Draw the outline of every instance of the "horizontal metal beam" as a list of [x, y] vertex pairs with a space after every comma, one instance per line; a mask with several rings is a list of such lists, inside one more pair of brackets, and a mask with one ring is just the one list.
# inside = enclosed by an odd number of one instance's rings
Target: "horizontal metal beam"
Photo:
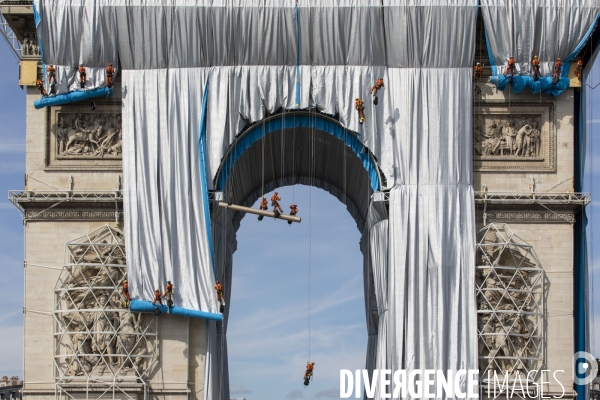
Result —
[[219, 202], [218, 205], [221, 208], [230, 209], [234, 211], [244, 212], [267, 217], [285, 220], [287, 221], [300, 223], [301, 219], [300, 217], [283, 214], [279, 214], [277, 217], [274, 212], [262, 210], [236, 205], [230, 205], [224, 202]]

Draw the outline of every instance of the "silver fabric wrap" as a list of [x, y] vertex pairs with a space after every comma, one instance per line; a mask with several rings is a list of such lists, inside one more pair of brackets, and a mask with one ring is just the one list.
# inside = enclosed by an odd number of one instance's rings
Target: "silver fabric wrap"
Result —
[[[109, 1], [67, 0], [34, 0], [34, 5], [40, 16], [41, 20], [37, 28], [37, 32], [42, 51], [42, 63], [46, 65], [55, 64], [57, 83], [56, 88], [57, 94], [63, 94], [72, 91], [82, 90], [79, 83], [78, 65], [82, 64], [86, 67], [87, 90], [105, 86], [105, 68], [112, 62], [115, 69], [115, 77], [117, 72], [119, 56], [117, 42], [116, 10], [112, 7], [108, 7]], [[45, 83], [46, 89], [50, 94], [50, 84], [46, 78]]]
[[123, 165], [125, 228], [128, 251], [130, 290], [133, 299], [150, 300], [156, 288], [163, 290], [167, 280], [171, 280], [174, 286], [174, 301], [176, 305], [189, 309], [218, 312], [213, 286], [215, 280], [212, 269], [211, 252], [206, 226], [209, 215], [205, 215], [200, 171], [198, 142], [204, 85], [206, 81], [206, 71], [199, 69], [180, 69], [172, 70], [123, 71]]
[[[215, 279], [222, 280], [227, 291], [231, 286], [231, 255], [235, 250], [235, 227], [214, 216], [213, 232], [216, 277], [213, 273], [198, 154], [198, 136], [204, 85], [209, 80], [207, 110], [208, 188], [227, 149], [245, 124], [259, 120], [281, 107], [296, 108], [296, 82], [300, 81], [299, 108], [315, 107], [328, 114], [338, 114], [341, 125], [360, 133], [362, 142], [376, 155], [391, 190], [389, 221], [372, 205], [368, 223], [362, 227], [368, 289], [367, 310], [376, 309], [376, 315], [368, 315], [369, 343], [367, 366], [384, 369], [477, 369], [476, 312], [474, 282], [475, 231], [472, 180], [472, 66], [477, 8], [477, 0], [387, 0], [299, 1], [299, 34], [297, 38], [295, 1], [98, 0], [85, 2], [85, 11], [93, 14], [92, 24], [82, 24], [79, 4], [54, 0], [38, 0], [43, 20], [70, 21], [72, 28], [61, 30], [43, 23], [38, 28], [48, 47], [45, 63], [103, 68], [118, 51], [123, 69], [123, 111], [125, 216], [131, 292], [134, 298], [151, 299], [153, 290], [170, 278], [175, 286], [175, 303], [183, 307], [213, 312], [218, 310], [213, 287]], [[208, 323], [205, 399], [228, 398], [226, 315], [224, 324]], [[386, 83], [374, 108], [368, 90], [380, 76]], [[354, 104], [356, 96], [365, 100], [366, 123], [360, 126]], [[79, 48], [83, 30], [93, 28], [95, 33]], [[296, 68], [298, 41], [300, 45], [300, 66]]]
[[516, 70], [518, 74], [533, 75], [533, 71], [530, 63], [534, 55], [539, 55], [541, 75], [552, 76], [554, 69], [554, 63], [558, 57], [564, 59], [571, 55], [583, 39], [600, 11], [600, 3], [596, 0], [481, 0], [481, 8], [491, 54], [497, 66], [497, 73], [502, 75], [506, 68], [506, 63], [509, 57], [513, 56], [516, 62]]

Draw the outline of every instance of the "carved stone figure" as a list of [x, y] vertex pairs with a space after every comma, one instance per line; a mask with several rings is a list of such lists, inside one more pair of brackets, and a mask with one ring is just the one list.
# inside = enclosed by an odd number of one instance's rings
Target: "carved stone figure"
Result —
[[534, 157], [540, 157], [541, 151], [541, 133], [539, 129], [541, 117], [538, 115], [525, 115], [520, 117], [511, 116], [490, 118], [481, 118], [476, 121], [474, 128], [474, 146], [475, 154], [481, 157], [489, 157], [500, 156], [504, 157], [509, 156], [517, 158]]
[[[152, 323], [154, 316], [145, 316], [141, 314], [134, 314], [122, 308], [125, 298], [120, 286], [126, 277], [125, 256], [122, 233], [112, 228], [106, 226], [88, 236], [94, 238], [95, 243], [67, 244], [67, 261], [58, 282], [56, 292], [55, 318], [57, 322], [55, 358], [61, 376], [71, 379], [108, 376], [115, 374], [122, 376], [142, 376], [151, 365], [155, 350], [151, 344], [157, 339], [152, 334]], [[90, 122], [83, 116], [79, 116], [78, 126]]]
[[25, 33], [23, 38], [22, 47], [22, 56], [39, 56], [39, 46], [37, 40], [36, 33], [31, 32], [29, 33]]
[[[512, 374], [516, 371], [526, 375], [530, 370], [538, 370], [543, 360], [541, 331], [543, 310], [544, 310], [543, 272], [531, 246], [521, 240], [505, 225], [500, 228], [491, 223], [478, 233], [476, 259], [477, 265], [476, 278], [478, 317], [480, 372], [485, 376], [489, 370], [503, 374], [507, 371]], [[527, 137], [531, 138], [534, 126], [521, 121], [521, 126], [514, 136], [515, 152], [524, 153], [531, 152]], [[512, 132], [508, 131], [505, 135], [512, 138]]]
[[105, 158], [120, 159], [122, 151], [121, 114], [99, 113], [59, 113], [56, 126], [56, 153], [58, 158]]

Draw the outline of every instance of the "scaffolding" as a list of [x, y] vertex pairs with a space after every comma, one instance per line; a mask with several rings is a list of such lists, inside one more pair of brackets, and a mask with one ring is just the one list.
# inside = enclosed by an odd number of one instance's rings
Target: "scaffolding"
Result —
[[126, 299], [122, 291], [122, 285], [127, 276], [124, 239], [122, 232], [108, 225], [104, 226], [76, 240], [67, 243], [65, 247], [65, 263], [55, 288], [54, 321], [55, 398], [78, 399], [124, 399], [137, 400], [140, 394], [146, 400], [148, 393], [148, 376], [156, 364], [158, 354], [157, 321], [156, 316], [131, 313], [127, 307]]
[[478, 313], [479, 360], [480, 378], [483, 386], [493, 385], [493, 374], [497, 375], [501, 381], [507, 378], [508, 382], [520, 381], [534, 383], [538, 378], [544, 362], [544, 317], [546, 297], [545, 286], [545, 273], [532, 246], [516, 235], [506, 224], [496, 225], [492, 223], [481, 229], [477, 234], [476, 255], [476, 289]]
[[[2, 35], [8, 44], [15, 56], [16, 56], [17, 60], [21, 60], [22, 49], [22, 45], [14, 31], [11, 28], [4, 16], [2, 12], [2, 5], [4, 4], [22, 3], [20, 2], [16, 2], [12, 1], [10, 2], [4, 1], [0, 1], [0, 31]], [[26, 2], [21, 2], [31, 4], [31, 0]]]

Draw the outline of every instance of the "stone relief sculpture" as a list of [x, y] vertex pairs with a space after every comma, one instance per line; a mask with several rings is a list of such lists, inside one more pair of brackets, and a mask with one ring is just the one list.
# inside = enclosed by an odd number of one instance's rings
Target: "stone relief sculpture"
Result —
[[57, 158], [101, 158], [120, 159], [122, 151], [122, 144], [121, 113], [58, 113], [55, 131], [56, 141], [56, 152]]
[[36, 34], [34, 31], [29, 33], [25, 33], [22, 44], [22, 48], [21, 52], [22, 56], [36, 56], [36, 57], [40, 55], [39, 51], [39, 47]]
[[152, 366], [156, 358], [156, 323], [153, 315], [134, 314], [124, 307], [125, 297], [121, 290], [122, 281], [126, 278], [125, 251], [122, 232], [106, 225], [85, 237], [67, 244], [67, 259], [55, 290], [56, 299], [54, 312], [56, 340], [55, 353], [55, 364], [58, 370], [60, 379], [71, 379], [95, 377], [143, 377]]
[[474, 130], [474, 140], [475, 154], [481, 157], [506, 156], [511, 156], [521, 158], [536, 158], [542, 156], [541, 145], [541, 128], [542, 124], [541, 115], [497, 116], [481, 117], [476, 119]]
[[507, 373], [514, 375], [517, 371], [522, 375], [527, 375], [529, 371], [538, 370], [543, 362], [543, 346], [544, 274], [533, 248], [513, 233], [507, 225], [497, 226], [491, 223], [478, 232], [476, 260], [477, 264], [476, 281], [478, 310], [479, 358], [480, 376], [487, 377], [488, 371], [495, 372], [500, 376]]

